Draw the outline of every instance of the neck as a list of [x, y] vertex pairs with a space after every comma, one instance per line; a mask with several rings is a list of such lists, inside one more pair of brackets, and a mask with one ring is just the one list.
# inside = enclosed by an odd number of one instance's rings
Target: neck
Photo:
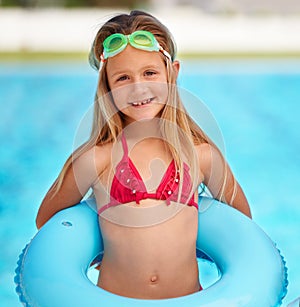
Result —
[[140, 139], [153, 137], [154, 138], [161, 138], [161, 134], [160, 127], [161, 123], [160, 122], [160, 118], [152, 118], [154, 119], [140, 121], [136, 121], [132, 123], [131, 123], [124, 128], [124, 132], [126, 136], [126, 138], [131, 139]]

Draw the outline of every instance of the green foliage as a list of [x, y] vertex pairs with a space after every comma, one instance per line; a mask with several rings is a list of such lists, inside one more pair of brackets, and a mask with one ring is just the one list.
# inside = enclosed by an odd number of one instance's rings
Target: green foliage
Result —
[[91, 7], [128, 7], [130, 8], [138, 6], [147, 4], [147, 0], [142, 1], [134, 0], [113, 0], [115, 1], [107, 0], [65, 0], [65, 6], [68, 7], [82, 7], [86, 6]]
[[148, 4], [149, 0], [137, 1], [139, 0], [80, 0], [41, 0], [0, 0], [1, 7], [12, 7], [10, 6], [17, 7], [42, 7], [49, 6], [49, 7], [53, 6], [60, 7], [125, 7], [130, 8], [144, 6]]
[[1, 2], [1, 6], [5, 7], [16, 6], [24, 6], [19, 2], [23, 2], [22, 1], [12, 0], [2, 0]]

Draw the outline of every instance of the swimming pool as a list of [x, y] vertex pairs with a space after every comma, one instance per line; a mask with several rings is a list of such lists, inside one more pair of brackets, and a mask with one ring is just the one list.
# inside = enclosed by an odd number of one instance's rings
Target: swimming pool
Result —
[[[300, 295], [300, 245], [300, 193], [299, 189], [300, 145], [299, 131], [300, 97], [300, 61], [294, 60], [234, 60], [228, 61], [216, 60], [186, 61], [182, 63], [179, 85], [202, 99], [215, 116], [225, 139], [227, 159], [241, 184], [250, 202], [254, 219], [276, 243], [286, 259], [289, 270], [289, 290], [283, 305]], [[97, 75], [83, 62], [54, 63], [2, 63], [0, 67], [0, 109], [2, 117], [0, 124], [0, 180], [1, 184], [0, 203], [0, 240], [1, 244], [0, 267], [0, 301], [3, 306], [18, 306], [18, 299], [14, 291], [13, 277], [18, 255], [23, 247], [35, 233], [34, 219], [41, 199], [54, 179], [73, 147], [74, 134], [80, 120], [93, 101]]]

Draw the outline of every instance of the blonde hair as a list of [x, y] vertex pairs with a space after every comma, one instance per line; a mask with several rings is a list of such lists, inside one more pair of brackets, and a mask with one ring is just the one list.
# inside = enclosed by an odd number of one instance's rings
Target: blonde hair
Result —
[[[147, 13], [139, 11], [133, 11], [128, 14], [121, 14], [112, 18], [103, 25], [97, 33], [89, 55], [89, 61], [91, 66], [99, 72], [99, 79], [94, 104], [94, 114], [91, 134], [87, 142], [86, 142], [73, 152], [66, 162], [53, 187], [56, 192], [60, 189], [67, 171], [72, 166], [72, 162], [85, 152], [97, 145], [102, 145], [116, 141], [124, 127], [124, 118], [122, 113], [116, 109], [111, 97], [106, 72], [106, 62], [103, 63], [100, 69], [101, 57], [103, 50], [103, 42], [105, 38], [114, 33], [121, 33], [127, 35], [137, 30], [146, 30], [152, 33], [164, 50], [166, 50], [171, 56], [173, 62], [176, 55], [176, 46], [170, 32], [161, 22], [151, 15]], [[167, 102], [161, 115], [162, 123], [160, 128], [162, 135], [179, 171], [180, 178], [183, 178], [183, 156], [188, 157], [191, 178], [193, 183], [191, 190], [191, 196], [197, 188], [199, 180], [199, 168], [197, 156], [194, 145], [204, 143], [208, 143], [217, 149], [215, 145], [192, 119], [188, 115], [179, 96], [178, 90], [176, 86], [176, 81], [177, 77], [171, 61], [166, 59], [167, 78], [169, 86], [169, 92]], [[221, 190], [219, 194], [223, 197], [227, 176], [225, 172]], [[179, 185], [179, 191], [183, 188]], [[180, 192], [178, 197], [180, 200], [181, 192]], [[179, 127], [174, 130], [174, 126]]]

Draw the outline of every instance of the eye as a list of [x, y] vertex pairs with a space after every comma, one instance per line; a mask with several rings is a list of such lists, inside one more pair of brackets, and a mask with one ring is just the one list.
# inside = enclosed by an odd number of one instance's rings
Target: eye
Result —
[[150, 70], [151, 71], [146, 71], [145, 74], [145, 76], [150, 76], [150, 77], [155, 75], [158, 74], [154, 71]]
[[125, 81], [129, 79], [130, 78], [126, 75], [124, 75], [118, 78], [117, 79], [116, 81], [119, 82]]

